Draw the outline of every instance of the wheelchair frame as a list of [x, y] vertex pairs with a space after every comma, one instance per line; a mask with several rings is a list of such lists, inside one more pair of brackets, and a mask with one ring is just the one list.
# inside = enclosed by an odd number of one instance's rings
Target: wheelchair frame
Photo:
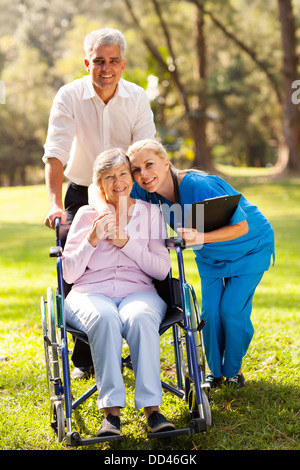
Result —
[[[185, 248], [185, 240], [172, 238], [165, 241], [169, 250], [176, 250], [179, 279], [172, 278], [172, 268], [167, 278], [170, 296], [169, 310], [173, 313], [161, 324], [160, 335], [172, 327], [175, 358], [177, 385], [173, 386], [162, 381], [163, 389], [186, 401], [190, 411], [191, 419], [188, 427], [171, 431], [148, 434], [148, 438], [154, 438], [184, 435], [191, 435], [206, 431], [212, 424], [212, 420], [209, 399], [209, 386], [205, 381], [205, 358], [202, 331], [204, 323], [200, 318], [199, 309], [196, 295], [192, 286], [186, 282], [182, 252]], [[78, 432], [72, 431], [72, 412], [98, 390], [96, 384], [72, 403], [70, 371], [69, 367], [68, 332], [88, 343], [86, 334], [68, 327], [64, 313], [64, 284], [62, 268], [62, 247], [60, 235], [60, 220], [56, 218], [56, 246], [50, 248], [49, 257], [56, 257], [57, 280], [58, 284], [55, 294], [55, 303], [52, 288], [48, 286], [47, 293], [47, 298], [41, 297], [42, 326], [46, 368], [50, 401], [50, 422], [57, 435], [57, 441], [61, 442], [65, 439], [68, 446], [74, 447], [125, 439], [125, 435], [85, 438], [81, 438]], [[122, 366], [132, 369], [130, 355], [122, 360]], [[184, 353], [183, 342], [187, 348]]]

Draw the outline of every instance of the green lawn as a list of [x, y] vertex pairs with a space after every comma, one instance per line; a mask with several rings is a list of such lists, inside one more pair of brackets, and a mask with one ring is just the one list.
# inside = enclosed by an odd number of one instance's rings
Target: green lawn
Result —
[[[128, 392], [128, 405], [122, 414], [123, 433], [128, 437], [124, 442], [94, 446], [93, 449], [186, 450], [300, 450], [300, 341], [299, 337], [300, 273], [299, 238], [300, 216], [300, 179], [277, 180], [252, 183], [236, 175], [230, 182], [252, 202], [257, 204], [273, 225], [276, 238], [276, 264], [264, 277], [257, 290], [252, 317], [256, 332], [244, 362], [243, 370], [247, 381], [246, 388], [238, 392], [224, 388], [213, 393], [211, 404], [214, 426], [205, 434], [156, 441], [147, 439], [145, 420], [142, 412], [136, 412], [133, 403], [133, 376], [127, 371], [124, 376]], [[43, 220], [49, 206], [44, 186], [18, 188], [0, 188], [0, 312], [0, 450], [43, 450], [66, 449], [65, 444], [58, 444], [49, 425], [49, 402], [46, 383], [40, 314], [40, 296], [45, 295], [47, 286], [56, 286], [55, 262], [47, 256], [49, 247], [54, 244], [54, 232], [43, 226]], [[73, 414], [74, 428], [86, 435], [94, 435], [101, 422], [94, 395]], [[165, 393], [162, 410], [178, 427], [188, 425], [188, 413], [185, 403]], [[188, 280], [193, 284], [200, 299], [199, 283], [191, 251], [186, 251], [185, 256], [185, 267]], [[168, 365], [168, 371], [161, 373], [168, 379], [172, 374], [173, 358], [170, 352], [169, 336], [165, 334], [162, 343], [162, 363]], [[87, 384], [75, 383], [72, 390], [75, 396], [81, 393]]]

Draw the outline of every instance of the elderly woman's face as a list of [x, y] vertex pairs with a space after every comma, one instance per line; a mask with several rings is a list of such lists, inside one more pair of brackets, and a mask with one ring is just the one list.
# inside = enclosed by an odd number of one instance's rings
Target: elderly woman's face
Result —
[[118, 203], [121, 196], [129, 197], [133, 186], [133, 181], [132, 176], [130, 170], [126, 165], [127, 164], [123, 164], [119, 166], [106, 171], [102, 176], [100, 186], [104, 192], [107, 202], [113, 204]]

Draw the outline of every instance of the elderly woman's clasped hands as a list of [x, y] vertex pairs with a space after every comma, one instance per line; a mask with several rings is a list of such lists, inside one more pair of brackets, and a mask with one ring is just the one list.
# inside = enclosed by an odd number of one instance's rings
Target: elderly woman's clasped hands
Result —
[[89, 243], [93, 246], [96, 247], [99, 241], [107, 238], [109, 242], [121, 248], [126, 244], [129, 238], [126, 232], [124, 227], [120, 227], [117, 223], [117, 216], [115, 212], [105, 211], [95, 219], [92, 225], [88, 238]]

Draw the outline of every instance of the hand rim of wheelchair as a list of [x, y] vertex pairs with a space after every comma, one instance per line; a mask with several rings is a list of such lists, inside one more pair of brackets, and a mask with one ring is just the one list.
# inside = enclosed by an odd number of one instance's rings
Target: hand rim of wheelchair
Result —
[[[57, 442], [62, 442], [65, 436], [65, 420], [63, 404], [63, 398], [58, 396], [57, 391], [61, 383], [61, 380], [59, 368], [59, 356], [58, 345], [56, 337], [55, 318], [52, 287], [48, 287], [47, 292], [47, 302], [42, 296], [41, 301], [42, 321], [43, 339], [46, 367], [46, 371], [48, 390], [50, 401], [50, 424], [57, 436]], [[45, 305], [47, 305], [47, 309], [46, 311]]]

